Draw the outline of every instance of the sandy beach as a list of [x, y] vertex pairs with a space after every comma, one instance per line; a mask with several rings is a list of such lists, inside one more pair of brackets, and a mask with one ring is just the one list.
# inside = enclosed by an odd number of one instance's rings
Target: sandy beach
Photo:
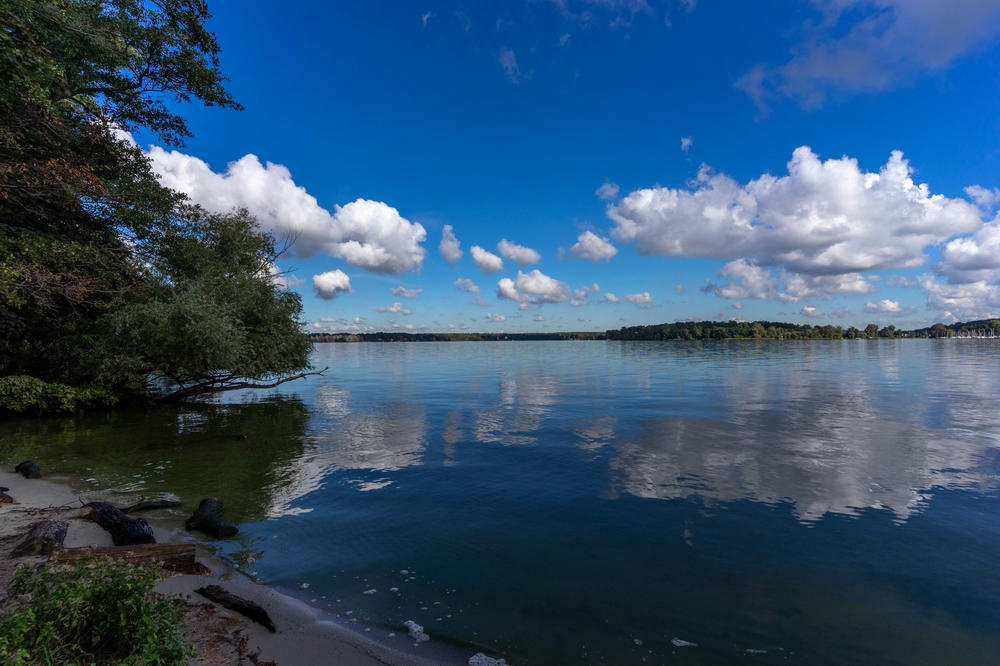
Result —
[[[331, 615], [247, 578], [220, 561], [206, 556], [200, 550], [198, 560], [212, 572], [204, 575], [167, 575], [156, 587], [161, 593], [182, 596], [188, 605], [185, 615], [186, 637], [198, 653], [194, 664], [267, 664], [294, 665], [342, 664], [348, 666], [430, 666], [434, 664], [467, 664], [472, 652], [429, 641], [414, 644], [404, 626], [393, 632], [400, 648], [379, 643], [366, 636], [363, 625], [356, 629], [339, 623]], [[96, 524], [80, 517], [80, 508], [85, 501], [68, 483], [45, 479], [25, 479], [19, 474], [0, 471], [0, 483], [15, 503], [0, 504], [0, 600], [5, 599], [8, 585], [18, 564], [39, 564], [45, 557], [12, 558], [11, 551], [34, 523], [47, 517], [67, 520], [69, 524], [64, 546], [68, 548], [89, 546], [100, 547], [113, 545], [109, 534]], [[263, 606], [273, 621], [277, 631], [272, 632], [240, 615], [211, 603], [194, 593], [194, 589], [212, 584], [220, 585], [230, 592]], [[159, 543], [195, 540], [179, 525], [174, 526], [149, 519]]]

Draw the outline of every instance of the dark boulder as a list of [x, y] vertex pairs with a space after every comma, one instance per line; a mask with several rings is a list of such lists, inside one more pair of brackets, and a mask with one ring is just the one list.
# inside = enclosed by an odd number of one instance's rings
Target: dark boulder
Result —
[[186, 529], [200, 531], [218, 538], [225, 538], [233, 536], [238, 533], [238, 528], [232, 524], [222, 519], [223, 503], [219, 498], [207, 498], [202, 500], [194, 514], [185, 522]]
[[14, 468], [14, 471], [21, 474], [24, 478], [33, 479], [41, 478], [41, 472], [39, 466], [32, 461], [23, 461]]
[[32, 555], [50, 555], [56, 550], [61, 548], [67, 533], [68, 521], [47, 519], [38, 522], [33, 525], [24, 539], [12, 551], [12, 557], [20, 557]]
[[131, 517], [123, 513], [117, 508], [106, 502], [92, 502], [84, 505], [84, 509], [89, 511], [84, 517], [95, 522], [111, 534], [114, 545], [119, 546], [125, 546], [156, 543], [152, 529], [144, 519]]

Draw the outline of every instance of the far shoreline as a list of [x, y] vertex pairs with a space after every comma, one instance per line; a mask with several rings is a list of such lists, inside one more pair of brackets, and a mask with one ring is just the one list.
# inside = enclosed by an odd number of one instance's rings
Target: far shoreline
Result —
[[473, 342], [496, 341], [690, 341], [760, 340], [764, 341], [861, 339], [944, 338], [1000, 339], [1000, 319], [989, 319], [949, 324], [937, 323], [927, 327], [905, 330], [890, 324], [869, 323], [864, 329], [851, 326], [797, 324], [788, 322], [758, 321], [745, 321], [733, 319], [726, 321], [684, 321], [647, 325], [628, 326], [604, 331], [516, 332], [426, 332], [406, 330], [386, 331], [344, 331], [314, 332], [307, 334], [311, 342]]

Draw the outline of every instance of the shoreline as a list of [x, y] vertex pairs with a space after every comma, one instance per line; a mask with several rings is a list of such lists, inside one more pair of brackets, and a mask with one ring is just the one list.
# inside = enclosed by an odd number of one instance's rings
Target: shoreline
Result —
[[[284, 666], [338, 663], [362, 666], [431, 666], [469, 663], [473, 651], [434, 640], [413, 643], [403, 626], [392, 632], [401, 645], [391, 645], [366, 635], [376, 627], [347, 626], [332, 614], [275, 588], [255, 581], [225, 561], [206, 553], [202, 540], [187, 532], [178, 521], [146, 516], [158, 543], [196, 543], [197, 561], [211, 571], [204, 574], [172, 574], [164, 570], [165, 577], [156, 586], [157, 592], [184, 597], [188, 607], [185, 616], [185, 636], [198, 653], [192, 664], [265, 664], [271, 662]], [[69, 524], [64, 547], [112, 546], [110, 535], [93, 522], [78, 517], [80, 507], [87, 501], [66, 478], [25, 479], [20, 474], [0, 470], [0, 486], [6, 486], [15, 503], [0, 504], [0, 599], [4, 598], [14, 570], [19, 563], [42, 563], [46, 557], [11, 558], [10, 552], [34, 522], [44, 517], [65, 519]], [[192, 591], [196, 588], [212, 584], [221, 585], [230, 592], [259, 604], [267, 610], [277, 629], [274, 633], [240, 615], [210, 603]]]

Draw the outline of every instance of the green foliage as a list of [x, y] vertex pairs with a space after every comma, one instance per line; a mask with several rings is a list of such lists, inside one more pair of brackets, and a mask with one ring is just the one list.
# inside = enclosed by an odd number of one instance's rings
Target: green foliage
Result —
[[114, 376], [115, 371], [143, 377], [148, 390], [165, 383], [188, 394], [197, 385], [209, 391], [225, 388], [241, 379], [271, 379], [307, 367], [311, 344], [302, 331], [300, 296], [274, 285], [270, 271], [276, 252], [273, 239], [256, 231], [255, 220], [244, 211], [217, 216], [197, 210], [188, 210], [186, 222], [164, 235], [155, 264], [156, 287], [143, 299], [124, 303], [104, 318], [107, 331], [99, 358], [105, 359], [105, 367], [94, 371], [106, 381], [127, 381], [129, 376]]
[[779, 322], [747, 322], [731, 321], [725, 322], [704, 321], [700, 322], [679, 322], [645, 326], [624, 327], [618, 330], [608, 330], [607, 339], [628, 340], [702, 340], [743, 339], [841, 339], [844, 335], [843, 328], [835, 326], [819, 326], [801, 325]]
[[0, 414], [43, 414], [72, 413], [82, 409], [106, 408], [116, 404], [117, 396], [108, 390], [98, 387], [75, 387], [62, 384], [46, 382], [31, 376], [14, 376], [0, 377]]
[[948, 325], [939, 322], [928, 328], [918, 329], [912, 332], [914, 336], [939, 338], [946, 337], [1000, 337], [1000, 319], [986, 319], [964, 322], [958, 322]]
[[204, 0], [1, 0], [0, 9], [0, 183], [0, 375], [36, 377], [43, 384], [17, 385], [10, 401], [22, 411], [67, 410], [90, 404], [63, 389], [39, 389], [45, 382], [73, 386], [98, 386], [117, 393], [136, 392], [156, 398], [183, 387], [189, 395], [230, 386], [238, 377], [271, 378], [307, 367], [308, 341], [299, 328], [300, 300], [272, 284], [270, 269], [277, 254], [274, 243], [244, 211], [215, 216], [185, 204], [184, 197], [161, 186], [140, 148], [121, 136], [120, 129], [148, 128], [167, 143], [180, 144], [188, 132], [184, 121], [167, 104], [197, 100], [209, 106], [239, 108], [224, 87], [215, 37], [204, 27], [209, 15]]
[[102, 560], [65, 567], [47, 566], [38, 570], [24, 567], [18, 570], [10, 587], [11, 598], [17, 601], [0, 616], [0, 662], [12, 665], [47, 664], [101, 664], [162, 665], [185, 664], [192, 652], [182, 639], [180, 610], [174, 602], [152, 592], [159, 575], [155, 570], [109, 560]]

